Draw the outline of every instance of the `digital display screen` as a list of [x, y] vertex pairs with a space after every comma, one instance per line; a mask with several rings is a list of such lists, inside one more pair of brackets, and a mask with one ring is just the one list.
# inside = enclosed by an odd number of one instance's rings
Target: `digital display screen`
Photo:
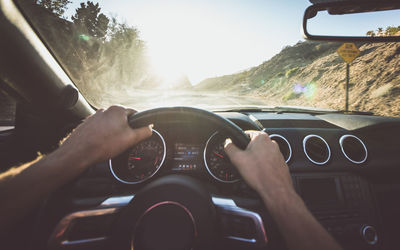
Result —
[[335, 180], [334, 178], [306, 179], [300, 179], [300, 187], [301, 195], [305, 202], [310, 205], [324, 205], [336, 203], [339, 201], [339, 198]]
[[198, 145], [191, 145], [180, 143], [176, 143], [175, 145], [175, 149], [174, 160], [184, 161], [187, 160], [197, 159], [200, 154], [200, 146]]
[[174, 146], [174, 151], [173, 158], [175, 162], [173, 170], [193, 170], [197, 168], [198, 168], [199, 164], [201, 161], [201, 146], [199, 145], [194, 144], [176, 143]]

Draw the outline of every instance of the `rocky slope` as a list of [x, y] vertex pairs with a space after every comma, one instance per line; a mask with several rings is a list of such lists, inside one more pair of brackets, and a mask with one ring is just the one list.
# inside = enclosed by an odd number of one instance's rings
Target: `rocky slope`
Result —
[[[228, 90], [242, 95], [259, 96], [266, 100], [272, 105], [296, 105], [340, 109], [344, 109], [346, 65], [336, 52], [337, 48], [342, 44], [330, 42], [317, 42], [305, 41], [285, 48], [277, 55], [260, 65], [249, 70], [236, 74], [207, 79], [194, 87], [199, 90]], [[350, 70], [350, 110], [371, 111], [378, 115], [400, 116], [400, 56], [400, 43], [387, 43], [365, 44], [356, 44], [361, 52], [358, 58], [351, 63]]]

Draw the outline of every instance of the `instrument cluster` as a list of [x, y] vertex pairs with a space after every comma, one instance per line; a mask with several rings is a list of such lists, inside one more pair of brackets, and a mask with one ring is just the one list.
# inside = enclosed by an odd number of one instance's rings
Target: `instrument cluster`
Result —
[[233, 183], [240, 180], [240, 175], [229, 159], [224, 150], [224, 144], [227, 136], [217, 131], [211, 134], [205, 143], [192, 143], [176, 141], [167, 141], [160, 131], [153, 129], [153, 133], [151, 137], [143, 141], [132, 147], [122, 154], [114, 158], [109, 161], [110, 170], [115, 179], [125, 184], [138, 184], [150, 179], [157, 174], [157, 172], [164, 168], [170, 173], [183, 172], [190, 173], [201, 172], [206, 173], [214, 179], [222, 183]]

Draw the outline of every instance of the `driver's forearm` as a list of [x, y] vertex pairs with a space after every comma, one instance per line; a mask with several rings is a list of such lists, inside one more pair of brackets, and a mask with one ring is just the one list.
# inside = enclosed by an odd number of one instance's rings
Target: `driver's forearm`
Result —
[[310, 212], [305, 205], [303, 201], [294, 190], [284, 190], [276, 192], [271, 198], [271, 195], [267, 196], [262, 194], [263, 199], [278, 227], [281, 234], [282, 234], [289, 249], [294, 250], [311, 250], [315, 249], [336, 250], [342, 249], [339, 245], [333, 238], [321, 225]]
[[0, 175], [0, 198], [1, 202], [0, 209], [0, 235], [4, 232], [11, 226], [22, 218], [37, 205], [42, 198], [48, 195], [58, 187], [64, 184], [69, 180], [78, 175], [84, 169], [83, 166], [79, 166], [79, 159], [73, 158], [68, 155], [61, 148], [46, 156], [4, 173]]

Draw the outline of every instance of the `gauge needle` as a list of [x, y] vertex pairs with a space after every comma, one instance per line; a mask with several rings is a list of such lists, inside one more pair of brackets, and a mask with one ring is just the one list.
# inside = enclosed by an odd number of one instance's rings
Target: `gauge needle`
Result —
[[129, 157], [129, 159], [141, 160], [141, 158], [139, 157]]
[[222, 155], [214, 151], [213, 153], [219, 157], [222, 158], [224, 158]]
[[158, 160], [158, 156], [157, 156], [154, 162], [154, 165], [156, 165]]

